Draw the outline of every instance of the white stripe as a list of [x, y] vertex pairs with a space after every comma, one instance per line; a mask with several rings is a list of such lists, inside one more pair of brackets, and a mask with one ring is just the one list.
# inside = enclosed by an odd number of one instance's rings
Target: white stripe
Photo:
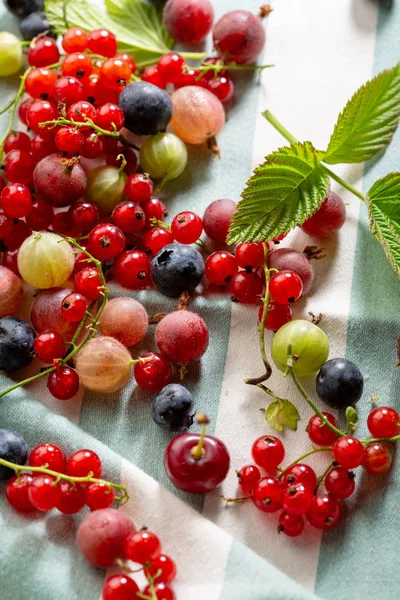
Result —
[[[299, 140], [312, 140], [318, 149], [326, 147], [336, 116], [357, 87], [371, 77], [377, 14], [376, 5], [366, 0], [358, 3], [348, 0], [309, 0], [302, 2], [288, 0], [276, 4], [269, 20], [265, 62], [277, 64], [275, 68], [264, 71], [258, 111], [269, 109]], [[243, 384], [244, 377], [261, 374], [262, 368], [256, 331], [257, 309], [233, 304], [231, 332], [215, 433], [225, 441], [231, 453], [232, 469], [222, 489], [207, 497], [203, 513], [308, 589], [314, 589], [321, 537], [319, 531], [307, 529], [304, 535], [295, 540], [276, 535], [277, 515], [263, 515], [251, 504], [223, 508], [218, 495], [235, 496], [237, 492], [235, 470], [251, 462], [250, 448], [254, 439], [266, 432], [272, 433], [258, 409], [266, 406], [269, 401], [262, 391]], [[356, 240], [359, 201], [350, 194], [339, 191], [345, 202], [349, 202], [347, 221], [337, 239], [323, 244], [329, 254], [328, 258], [314, 264], [316, 275], [314, 287], [309, 297], [296, 305], [295, 317], [306, 318], [308, 311], [326, 314], [321, 324], [331, 341], [330, 357], [343, 356], [346, 350], [346, 337]], [[278, 395], [296, 401], [302, 417], [298, 432], [288, 432], [283, 437], [287, 452], [286, 463], [311, 448], [304, 430], [311, 411], [296, 392], [292, 382], [275, 372], [268, 384]], [[287, 143], [260, 115], [257, 121], [253, 155], [254, 165], [262, 161], [264, 155]], [[299, 231], [292, 233], [284, 244], [300, 250], [313, 241]], [[334, 169], [341, 175], [352, 181], [360, 179], [363, 170], [359, 167]], [[319, 462], [313, 462], [321, 472], [324, 459], [319, 457]], [[309, 381], [309, 390], [313, 391], [313, 383]]]

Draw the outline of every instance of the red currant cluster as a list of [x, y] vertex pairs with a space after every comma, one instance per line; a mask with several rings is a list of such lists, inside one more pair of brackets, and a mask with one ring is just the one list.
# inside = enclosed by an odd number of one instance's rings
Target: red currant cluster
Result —
[[[328, 423], [324, 423], [319, 414], [312, 416], [307, 427], [308, 436], [315, 447], [285, 468], [281, 468], [285, 455], [284, 444], [275, 436], [262, 436], [255, 441], [252, 447], [252, 455], [255, 465], [246, 465], [237, 472], [240, 489], [250, 495], [243, 498], [228, 499], [228, 501], [243, 502], [251, 498], [256, 507], [263, 512], [270, 513], [280, 511], [278, 530], [291, 537], [299, 536], [304, 528], [304, 517], [316, 529], [329, 529], [337, 524], [341, 516], [341, 502], [351, 495], [355, 488], [355, 474], [351, 469], [361, 466], [368, 474], [379, 475], [386, 473], [391, 467], [394, 450], [393, 443], [400, 439], [400, 417], [395, 409], [388, 407], [377, 407], [369, 414], [367, 423], [369, 431], [374, 438], [361, 441], [352, 435], [345, 435], [337, 429], [337, 421], [333, 415], [326, 412], [322, 413]], [[311, 467], [300, 461], [317, 452], [328, 452], [333, 459], [325, 471], [319, 478]], [[323, 485], [326, 491], [318, 492]], [[260, 468], [266, 472], [261, 474]]]
[[[1, 459], [1, 464], [16, 471], [16, 475], [8, 479], [6, 487], [6, 498], [10, 505], [19, 512], [30, 512], [34, 510], [49, 511], [55, 508], [64, 514], [70, 515], [80, 512], [86, 505], [93, 511], [110, 507], [116, 500], [120, 501], [128, 497], [123, 487], [100, 479], [102, 472], [102, 462], [96, 453], [88, 449], [82, 449], [75, 452], [67, 459], [62, 449], [53, 443], [42, 443], [31, 450], [27, 466], [16, 465]], [[116, 489], [122, 490], [122, 494], [117, 497], [115, 493]]]

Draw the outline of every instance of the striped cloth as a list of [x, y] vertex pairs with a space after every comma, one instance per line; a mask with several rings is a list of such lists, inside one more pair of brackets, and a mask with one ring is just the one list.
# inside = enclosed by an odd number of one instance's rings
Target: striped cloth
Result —
[[[138, 526], [147, 525], [161, 537], [165, 551], [177, 561], [178, 577], [174, 586], [179, 600], [342, 600], [354, 599], [385, 600], [397, 599], [400, 573], [396, 568], [400, 547], [397, 524], [399, 478], [394, 467], [387, 477], [375, 479], [358, 474], [356, 494], [346, 504], [341, 525], [325, 534], [307, 527], [300, 539], [276, 535], [276, 517], [262, 514], [251, 505], [225, 507], [219, 497], [236, 495], [235, 469], [249, 462], [252, 441], [269, 430], [258, 409], [267, 406], [262, 392], [243, 383], [244, 377], [258, 375], [261, 367], [256, 332], [256, 308], [231, 303], [227, 295], [196, 296], [191, 306], [203, 316], [210, 329], [210, 347], [198, 368], [192, 369], [185, 383], [195, 396], [197, 407], [212, 418], [210, 432], [222, 438], [229, 448], [233, 467], [222, 488], [204, 497], [193, 497], [173, 489], [163, 470], [163, 451], [171, 436], [157, 428], [150, 416], [151, 395], [138, 391], [133, 382], [119, 393], [102, 397], [86, 391], [68, 404], [50, 398], [43, 380], [0, 401], [0, 426], [18, 431], [32, 446], [44, 440], [58, 443], [68, 452], [87, 446], [100, 454], [107, 476], [128, 486], [132, 499], [121, 509], [130, 514]], [[285, 141], [260, 116], [267, 106], [300, 140], [311, 140], [317, 148], [325, 148], [337, 115], [356, 88], [378, 71], [395, 63], [400, 56], [400, 4], [367, 0], [287, 0], [277, 3], [268, 21], [265, 61], [277, 65], [260, 76], [247, 73], [236, 77], [237, 95], [220, 140], [222, 160], [213, 159], [205, 148], [190, 148], [189, 169], [163, 192], [172, 214], [187, 208], [201, 213], [212, 200], [223, 197], [237, 199], [253, 167]], [[400, 374], [394, 370], [396, 341], [400, 328], [398, 312], [400, 287], [378, 244], [370, 237], [365, 207], [347, 192], [334, 186], [349, 206], [346, 223], [337, 239], [327, 242], [328, 258], [315, 264], [316, 278], [311, 294], [296, 304], [295, 317], [304, 317], [310, 311], [325, 314], [321, 325], [331, 340], [331, 357], [346, 356], [358, 364], [365, 377], [365, 392], [359, 407], [364, 428], [372, 391], [385, 403], [399, 408]], [[55, 512], [30, 516], [17, 515], [5, 502], [3, 485], [0, 489], [1, 600], [94, 600], [100, 598], [105, 572], [90, 567], [78, 553], [74, 535], [83, 515], [68, 517]], [[376, 178], [398, 168], [400, 136], [399, 132], [386, 153], [367, 165], [337, 168], [338, 173], [366, 191]], [[283, 434], [288, 462], [310, 447], [304, 429], [311, 412], [301, 401], [292, 383], [275, 372], [270, 384], [277, 393], [298, 403], [302, 419], [298, 431]], [[153, 291], [133, 294], [152, 313], [171, 309], [174, 303]], [[300, 231], [294, 231], [284, 243], [301, 250], [310, 240]], [[244, 5], [238, 0], [220, 0], [214, 3], [217, 15]], [[1, 29], [16, 30], [16, 24], [0, 9]], [[135, 352], [154, 349], [153, 330]], [[4, 104], [13, 84], [2, 84]], [[259, 1], [247, 0], [246, 8], [257, 10]], [[324, 458], [309, 462], [322, 471]], [[1, 375], [0, 388], [8, 386], [9, 380]], [[113, 286], [113, 296], [127, 292]], [[305, 386], [313, 393], [311, 380]]]

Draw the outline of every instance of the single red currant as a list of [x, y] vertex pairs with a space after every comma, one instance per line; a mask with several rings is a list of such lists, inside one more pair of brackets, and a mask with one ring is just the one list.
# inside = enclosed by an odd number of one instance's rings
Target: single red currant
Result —
[[172, 378], [172, 369], [168, 360], [162, 355], [158, 353], [147, 353], [141, 356], [142, 361], [141, 361], [134, 366], [134, 377], [139, 387], [147, 391], [157, 392], [170, 383]]
[[248, 465], [243, 467], [238, 471], [236, 472], [238, 479], [239, 485], [243, 491], [248, 492], [252, 492], [255, 488], [261, 478], [261, 473], [257, 466], [253, 465]]
[[35, 100], [32, 98], [27, 98], [19, 105], [18, 112], [18, 116], [22, 123], [26, 125], [27, 125], [27, 113], [30, 107], [33, 103]]
[[63, 366], [58, 368], [49, 375], [48, 381], [47, 385], [50, 393], [57, 399], [62, 400], [69, 400], [75, 396], [79, 389], [80, 382], [76, 371], [67, 366]]
[[149, 176], [150, 175], [137, 173], [130, 176], [126, 183], [125, 189], [125, 193], [129, 199], [135, 202], [141, 203], [147, 201], [150, 197], [153, 191], [153, 185], [152, 181]]
[[287, 488], [287, 487], [298, 484], [302, 484], [312, 490], [315, 490], [317, 483], [317, 477], [315, 471], [309, 466], [305, 464], [299, 463], [285, 470], [282, 480], [283, 485]]
[[151, 270], [149, 257], [143, 252], [136, 250], [131, 250], [123, 253], [114, 262], [113, 270], [114, 278], [119, 284], [128, 289], [132, 289], [136, 290], [143, 289], [149, 286], [151, 282]]
[[161, 76], [157, 66], [152, 65], [147, 67], [146, 67], [141, 77], [142, 81], [153, 84], [161, 89], [165, 89], [166, 85], [166, 82]]
[[25, 91], [31, 96], [36, 99], [47, 99], [51, 93], [54, 85], [58, 78], [57, 75], [53, 70], [45, 68], [40, 68], [30, 72], [26, 78], [25, 83]]
[[32, 180], [34, 164], [31, 154], [21, 150], [11, 150], [5, 157], [2, 167], [4, 170], [4, 174], [10, 183], [28, 184]]
[[84, 100], [85, 96], [85, 87], [76, 77], [66, 76], [57, 80], [54, 85], [51, 92], [51, 98], [58, 103], [62, 103], [68, 106], [78, 102]]
[[64, 514], [77, 514], [85, 505], [85, 495], [83, 486], [76, 483], [72, 483], [67, 481], [60, 481], [59, 486], [61, 493], [60, 497], [56, 505], [57, 509]]
[[353, 472], [343, 468], [344, 467], [333, 467], [326, 476], [324, 482], [327, 492], [334, 496], [339, 500], [343, 500], [349, 497], [354, 492], [355, 486], [355, 476]]
[[224, 251], [216, 251], [208, 257], [205, 263], [205, 275], [211, 284], [222, 286], [228, 284], [232, 278], [238, 271], [238, 267], [234, 256], [228, 252]]
[[50, 364], [56, 359], [59, 359], [63, 357], [65, 352], [65, 343], [63, 338], [59, 333], [48, 330], [38, 334], [34, 341], [34, 348], [40, 360], [45, 363]]
[[86, 55], [82, 53], [72, 53], [67, 56], [64, 60], [62, 67], [62, 75], [65, 77], [73, 77], [81, 81], [86, 82], [92, 72], [93, 68], [93, 64], [91, 59]]
[[13, 131], [5, 138], [3, 149], [6, 154], [12, 150], [22, 150], [29, 153], [31, 150], [31, 140], [27, 134], [22, 132], [17, 132]]
[[[157, 600], [176, 600], [176, 596], [172, 589], [166, 584], [161, 582], [157, 583], [157, 579], [154, 583], [154, 590]], [[143, 595], [144, 595], [150, 598], [152, 593], [151, 587], [149, 586], [143, 590]]]
[[77, 129], [71, 126], [61, 128], [56, 132], [54, 140], [56, 146], [59, 151], [68, 153], [69, 154], [75, 154], [79, 153], [83, 144], [83, 134]]
[[33, 481], [32, 475], [28, 474], [20, 474], [12, 477], [7, 481], [5, 493], [7, 501], [17, 511], [23, 513], [32, 512], [35, 508], [32, 504], [29, 498], [29, 489]]
[[[278, 304], [274, 302], [270, 302], [268, 306], [268, 313], [265, 322], [265, 328], [272, 331], [277, 331], [284, 325], [288, 322], [292, 320], [292, 312], [290, 306], [283, 304]], [[264, 306], [260, 306], [258, 318], [260, 322], [263, 315]]]
[[103, 154], [104, 150], [104, 144], [101, 136], [91, 130], [83, 133], [83, 145], [80, 152], [81, 156], [90, 159], [98, 158]]
[[274, 477], [264, 477], [258, 482], [253, 491], [252, 500], [256, 507], [263, 512], [275, 512], [281, 508], [284, 491], [283, 487], [280, 481]]
[[170, 583], [175, 579], [176, 575], [176, 566], [174, 561], [167, 555], [161, 554], [158, 558], [151, 563], [148, 568], [148, 572], [151, 577], [155, 577], [159, 571], [160, 573], [157, 577], [157, 583]]
[[39, 194], [35, 194], [34, 199], [30, 213], [26, 216], [26, 222], [32, 230], [37, 231], [47, 230], [53, 222], [54, 218], [54, 209], [49, 205], [41, 198]]
[[159, 221], [163, 221], [165, 217], [169, 214], [167, 209], [163, 201], [157, 198], [151, 198], [142, 204], [142, 205], [146, 218], [147, 222], [150, 222], [152, 218], [154, 218]]
[[54, 142], [54, 138], [48, 136], [45, 132], [44, 136], [38, 134], [33, 138], [31, 146], [31, 152], [34, 163], [36, 164], [45, 157], [57, 152], [57, 149]]
[[86, 314], [87, 308], [87, 301], [85, 297], [75, 292], [70, 294], [65, 297], [62, 303], [61, 308], [61, 313], [64, 319], [70, 322], [80, 322]]
[[131, 69], [131, 72], [133, 75], [136, 71], [136, 62], [133, 56], [125, 52], [126, 53], [119, 53], [114, 57], [122, 60], [129, 64], [129, 65]]
[[124, 546], [124, 553], [125, 557], [134, 562], [140, 564], [144, 564], [150, 562], [152, 562], [160, 556], [161, 552], [161, 544], [159, 538], [151, 532], [147, 530], [144, 530], [132, 533], [126, 538]]
[[70, 54], [77, 52], [83, 52], [87, 47], [88, 40], [86, 34], [81, 28], [75, 27], [67, 30], [63, 37], [62, 42], [62, 46], [66, 53]]
[[336, 525], [340, 519], [341, 515], [341, 508], [337, 499], [330, 495], [316, 495], [312, 500], [307, 516], [308, 520], [313, 527], [324, 530], [329, 529]]
[[102, 464], [98, 455], [91, 450], [85, 449], [81, 449], [71, 455], [67, 462], [67, 474], [72, 477], [87, 477], [89, 473], [93, 473], [92, 478], [100, 478], [102, 470]]
[[38, 475], [33, 478], [28, 490], [28, 497], [32, 505], [37, 509], [43, 511], [49, 511], [56, 507], [61, 495], [61, 491], [60, 487], [56, 482], [55, 477], [47, 475]]
[[116, 54], [117, 50], [117, 41], [114, 35], [109, 31], [105, 29], [99, 29], [91, 31], [88, 36], [88, 47], [91, 52], [97, 54], [110, 58]]
[[384, 442], [373, 442], [366, 445], [364, 449], [362, 463], [362, 467], [368, 474], [379, 475], [386, 473], [391, 468], [393, 457], [393, 447], [390, 443]]
[[356, 438], [349, 436], [342, 436], [336, 440], [333, 446], [333, 452], [334, 458], [343, 468], [350, 469], [357, 467], [362, 464], [364, 448], [361, 442]]
[[89, 252], [96, 258], [100, 260], [110, 260], [115, 258], [121, 254], [125, 247], [125, 236], [119, 228], [111, 224], [106, 223], [97, 225], [89, 234], [88, 245]]
[[103, 287], [103, 283], [98, 269], [91, 267], [86, 267], [79, 270], [75, 276], [74, 281], [74, 287], [75, 291], [84, 296], [89, 301], [97, 300], [100, 296]]
[[46, 37], [35, 37], [32, 41], [29, 47], [27, 59], [30, 66], [43, 67], [57, 63], [59, 61], [60, 55], [56, 42], [52, 38]]
[[272, 276], [270, 282], [269, 288], [271, 296], [277, 303], [284, 304], [292, 303], [299, 299], [303, 291], [303, 284], [301, 278], [294, 271], [284, 270]]
[[232, 276], [229, 285], [229, 290], [235, 300], [243, 303], [252, 304], [257, 304], [262, 296], [264, 285], [260, 277], [252, 272], [241, 271]]
[[294, 515], [304, 515], [308, 510], [311, 505], [312, 500], [314, 496], [314, 489], [311, 488], [301, 483], [297, 483], [287, 487], [284, 493], [282, 504], [283, 509], [288, 513]]
[[277, 468], [283, 461], [285, 454], [285, 450], [281, 441], [276, 436], [262, 436], [255, 440], [252, 446], [252, 455], [253, 459], [257, 465], [268, 470]]
[[100, 70], [100, 77], [103, 85], [109, 89], [116, 90], [123, 90], [129, 82], [131, 75], [131, 67], [127, 62], [115, 57], [114, 58], [110, 58], [103, 63]]
[[139, 592], [139, 588], [133, 579], [123, 574], [116, 574], [108, 578], [103, 586], [102, 595], [103, 600], [134, 600], [137, 596], [137, 592]]
[[86, 233], [92, 230], [99, 221], [99, 213], [98, 209], [96, 205], [90, 202], [82, 200], [75, 203], [70, 207], [69, 211], [71, 215], [74, 226], [82, 233]]
[[5, 215], [9, 218], [26, 218], [32, 209], [32, 198], [29, 189], [24, 185], [16, 183], [12, 183], [4, 188], [0, 195], [2, 208]]
[[101, 128], [108, 131], [119, 131], [123, 128], [124, 124], [124, 114], [122, 110], [116, 104], [110, 103], [106, 103], [99, 107], [97, 111], [96, 120], [96, 124]]
[[154, 227], [145, 232], [144, 238], [144, 242], [147, 248], [155, 255], [163, 248], [167, 245], [174, 242], [174, 238], [171, 232], [167, 229], [163, 227]]
[[394, 408], [388, 407], [378, 407], [371, 411], [368, 417], [367, 424], [369, 430], [372, 436], [380, 438], [388, 438], [396, 436], [399, 434], [400, 426], [400, 417], [398, 413]]
[[140, 205], [131, 201], [126, 201], [117, 205], [112, 214], [112, 221], [123, 233], [136, 234], [144, 229], [146, 222], [145, 213]]
[[263, 243], [259, 242], [246, 242], [238, 245], [235, 252], [235, 258], [238, 266], [244, 269], [249, 270], [255, 269], [260, 266], [264, 264], [264, 247]]
[[202, 220], [197, 214], [189, 211], [184, 211], [175, 216], [171, 224], [171, 233], [176, 241], [183, 244], [191, 244], [197, 241], [200, 237], [203, 229]]
[[[97, 116], [97, 112], [94, 106], [88, 102], [84, 101], [80, 101], [73, 104], [67, 109], [67, 118], [75, 122], [82, 123], [88, 120], [95, 121]], [[87, 131], [90, 129], [90, 125], [86, 127], [79, 127], [83, 131]]]
[[[316, 414], [310, 418], [307, 427], [307, 432], [310, 439], [314, 444], [321, 446], [328, 446], [334, 443], [337, 438], [337, 434], [333, 431], [326, 425], [324, 425], [320, 417]], [[331, 414], [326, 412], [322, 412], [325, 418], [333, 425], [337, 428], [337, 421], [335, 417]]]
[[233, 98], [235, 91], [234, 83], [229, 77], [219, 76], [208, 81], [209, 88], [211, 92], [215, 94], [222, 104], [226, 104]]
[[66, 458], [62, 449], [57, 445], [50, 443], [42, 443], [33, 448], [31, 452], [30, 452], [28, 464], [33, 467], [42, 467], [46, 465], [48, 469], [61, 473], [65, 473], [66, 467]]
[[302, 516], [298, 515], [289, 514], [286, 512], [282, 512], [279, 517], [278, 533], [283, 533], [289, 537], [297, 537], [303, 532], [304, 528], [304, 521]]
[[182, 56], [175, 52], [170, 52], [165, 54], [159, 59], [157, 67], [160, 75], [162, 79], [168, 83], [173, 83], [180, 78], [183, 72], [185, 65], [185, 61]]
[[110, 487], [105, 483], [92, 483], [85, 488], [85, 500], [88, 507], [92, 510], [104, 509], [110, 507], [113, 503], [115, 499], [115, 494], [114, 489]]
[[36, 133], [40, 133], [41, 137], [54, 137], [54, 129], [51, 125], [41, 126], [42, 123], [55, 120], [58, 116], [58, 112], [53, 102], [46, 100], [37, 100], [30, 107], [27, 114], [27, 123], [30, 129]]
[[175, 80], [175, 88], [178, 89], [182, 87], [199, 85], [199, 82], [203, 77], [200, 71], [196, 69], [190, 68], [183, 72], [180, 77]]

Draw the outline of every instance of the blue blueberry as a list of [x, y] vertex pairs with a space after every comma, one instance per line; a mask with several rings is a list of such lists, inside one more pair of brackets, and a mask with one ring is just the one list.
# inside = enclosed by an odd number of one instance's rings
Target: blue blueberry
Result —
[[359, 369], [354, 363], [349, 360], [341, 358], [336, 358], [328, 361], [324, 364], [317, 376], [316, 383], [316, 389], [318, 397], [326, 404], [330, 407], [340, 409], [355, 404], [361, 398], [363, 390], [363, 377]]
[[10, 12], [21, 18], [23, 18], [36, 11], [42, 11], [44, 8], [44, 0], [4, 0], [5, 5]]
[[196, 249], [191, 246], [173, 243], [164, 247], [153, 259], [151, 265], [151, 271], [154, 283], [159, 290], [166, 295], [172, 297], [178, 297], [182, 292], [186, 290], [190, 291], [195, 289], [199, 284], [203, 276], [205, 267], [203, 257]]
[[[19, 434], [13, 431], [4, 429], [0, 429], [0, 458], [19, 465], [25, 465], [28, 459], [29, 450], [26, 442]], [[14, 471], [0, 464], [0, 480], [8, 479], [14, 475]]]
[[153, 135], [162, 131], [166, 128], [172, 116], [173, 109], [171, 100], [169, 96], [165, 91], [150, 83], [139, 81], [128, 85], [122, 92], [119, 97], [118, 104], [123, 111], [125, 116], [125, 127], [137, 135]]
[[193, 407], [194, 403], [192, 394], [183, 386], [179, 384], [169, 384], [162, 389], [153, 401], [152, 408], [152, 417], [156, 424], [162, 428], [172, 432], [179, 432], [188, 428], [192, 425], [195, 412]]
[[17, 317], [5, 317], [0, 319], [0, 370], [8, 372], [23, 368], [30, 364], [34, 357], [34, 341], [36, 334], [32, 326], [23, 320]]
[[43, 11], [38, 11], [32, 13], [23, 19], [20, 25], [20, 30], [24, 40], [29, 41], [33, 40], [36, 37], [45, 32], [47, 32], [47, 36], [54, 37], [50, 30], [50, 26], [45, 14]]

